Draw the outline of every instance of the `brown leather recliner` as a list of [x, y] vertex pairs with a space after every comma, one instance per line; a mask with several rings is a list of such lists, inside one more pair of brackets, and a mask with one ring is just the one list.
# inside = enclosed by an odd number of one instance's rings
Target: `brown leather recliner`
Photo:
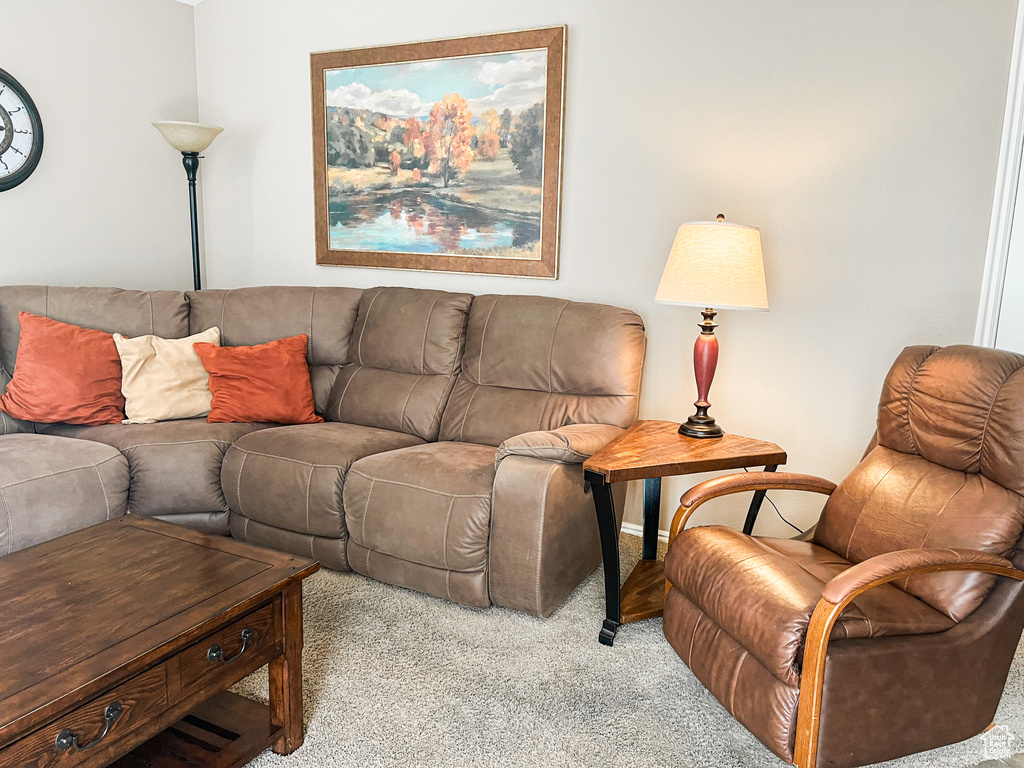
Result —
[[[978, 734], [992, 721], [1024, 624], [1024, 558], [1020, 541], [1024, 520], [1024, 356], [967, 346], [916, 347], [904, 349], [888, 374], [879, 403], [876, 443], [840, 485], [807, 475], [762, 472], [720, 477], [700, 484], [685, 493], [670, 532], [663, 632], [687, 665], [729, 711], [780, 758], [801, 766], [860, 766], [950, 744]], [[811, 535], [792, 540], [751, 537], [718, 525], [682, 530], [693, 511], [713, 497], [761, 489], [809, 490], [830, 496]]]

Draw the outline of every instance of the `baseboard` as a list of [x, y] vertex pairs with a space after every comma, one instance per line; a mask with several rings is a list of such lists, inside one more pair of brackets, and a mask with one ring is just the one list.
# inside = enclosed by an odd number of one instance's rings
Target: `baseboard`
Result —
[[[622, 532], [637, 536], [642, 537], [643, 530], [641, 525], [633, 524], [624, 522], [621, 527]], [[669, 532], [666, 530], [659, 530], [658, 535], [659, 541], [667, 543], [669, 539]]]

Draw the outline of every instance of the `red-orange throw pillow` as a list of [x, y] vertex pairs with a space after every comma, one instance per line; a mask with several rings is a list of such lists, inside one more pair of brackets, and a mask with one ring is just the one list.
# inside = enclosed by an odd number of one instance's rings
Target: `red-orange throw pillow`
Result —
[[0, 398], [0, 409], [15, 418], [42, 423], [66, 422], [71, 424], [92, 425], [119, 423], [124, 419], [124, 398], [121, 392], [122, 373], [120, 359], [111, 334], [64, 323], [23, 311], [19, 313], [20, 334], [15, 369], [6, 391]]
[[286, 424], [318, 423], [324, 420], [314, 412], [314, 402], [309, 370], [306, 360], [308, 337], [303, 334], [253, 346], [222, 347], [203, 342], [194, 343], [193, 347], [210, 376], [209, 386], [213, 397], [208, 422], [266, 422]]

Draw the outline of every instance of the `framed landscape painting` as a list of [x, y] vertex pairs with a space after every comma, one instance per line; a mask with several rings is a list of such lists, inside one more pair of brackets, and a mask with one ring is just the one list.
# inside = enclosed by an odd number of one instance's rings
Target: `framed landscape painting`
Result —
[[311, 54], [317, 264], [556, 278], [558, 259], [562, 125], [566, 31], [565, 26], [500, 34]]

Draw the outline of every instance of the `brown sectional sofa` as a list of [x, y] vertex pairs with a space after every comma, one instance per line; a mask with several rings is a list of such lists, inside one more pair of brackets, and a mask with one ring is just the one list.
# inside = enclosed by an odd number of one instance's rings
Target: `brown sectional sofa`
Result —
[[0, 515], [0, 554], [130, 511], [320, 559], [323, 564], [475, 606], [501, 605], [537, 615], [548, 615], [601, 560], [592, 503], [582, 477], [581, 462], [635, 420], [645, 346], [643, 323], [635, 313], [613, 307], [530, 296], [482, 296], [403, 288], [268, 287], [191, 292], [16, 286], [0, 288], [0, 393], [6, 387], [16, 363], [19, 310], [110, 332], [180, 338], [217, 325], [224, 345], [250, 345], [300, 333], [309, 335], [308, 355], [316, 409], [326, 422], [306, 425], [212, 424], [199, 420], [96, 427], [18, 422], [0, 413]]

